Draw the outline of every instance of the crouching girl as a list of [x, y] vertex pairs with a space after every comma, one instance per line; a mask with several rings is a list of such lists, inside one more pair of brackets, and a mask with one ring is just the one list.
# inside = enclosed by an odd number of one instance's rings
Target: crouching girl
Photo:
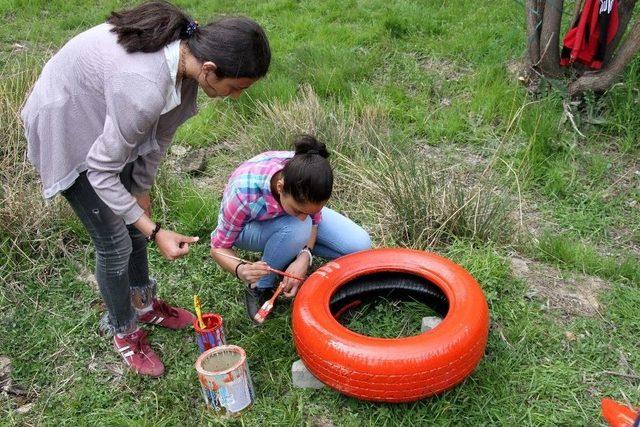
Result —
[[[271, 151], [260, 154], [241, 164], [232, 174], [225, 188], [219, 214], [217, 227], [211, 234], [211, 256], [222, 268], [231, 273], [247, 285], [245, 296], [247, 313], [252, 320], [263, 303], [273, 295], [276, 275], [269, 272], [267, 266], [301, 277], [306, 276], [314, 256], [330, 259], [371, 248], [370, 236], [364, 229], [349, 219], [325, 206], [331, 196], [333, 184], [333, 172], [328, 160], [329, 154], [325, 145], [309, 135], [304, 135], [295, 140], [295, 151]], [[233, 247], [262, 253], [261, 261], [253, 263], [243, 263], [224, 255], [236, 256]], [[301, 283], [295, 279], [284, 278], [284, 296], [292, 297], [296, 294]]]

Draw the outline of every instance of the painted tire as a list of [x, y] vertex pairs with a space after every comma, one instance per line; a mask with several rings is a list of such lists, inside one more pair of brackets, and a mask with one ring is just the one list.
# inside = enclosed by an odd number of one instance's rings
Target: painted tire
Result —
[[612, 427], [633, 427], [640, 426], [640, 409], [634, 409], [619, 403], [611, 399], [605, 398], [601, 402], [603, 416], [607, 422]]
[[[488, 306], [481, 288], [466, 270], [445, 258], [429, 252], [395, 248], [368, 250], [345, 256], [328, 263], [309, 276], [295, 299], [292, 317], [293, 336], [297, 351], [305, 365], [320, 381], [342, 393], [359, 399], [382, 402], [411, 402], [442, 392], [458, 384], [474, 371], [484, 354], [488, 336], [489, 320]], [[332, 311], [340, 310], [335, 301], [336, 296], [353, 283], [370, 275], [407, 273], [423, 282], [419, 291], [437, 300], [439, 296], [446, 304], [438, 309], [444, 315], [443, 321], [431, 330], [415, 336], [393, 339], [364, 336], [347, 329], [336, 320]], [[352, 294], [350, 298], [342, 298], [342, 306], [355, 298]]]

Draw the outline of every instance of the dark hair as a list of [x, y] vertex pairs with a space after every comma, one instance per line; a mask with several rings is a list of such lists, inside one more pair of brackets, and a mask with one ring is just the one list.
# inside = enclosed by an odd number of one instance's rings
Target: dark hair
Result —
[[270, 64], [271, 54], [269, 44], [264, 30], [253, 20], [243, 17], [228, 17], [194, 28], [194, 21], [180, 9], [165, 1], [151, 1], [127, 10], [112, 12], [106, 21], [115, 27], [110, 30], [118, 35], [118, 41], [129, 53], [140, 52], [156, 52], [175, 40], [186, 39], [189, 50], [200, 61], [213, 61], [217, 67], [215, 73], [220, 78], [260, 78], [266, 75]]
[[290, 195], [299, 203], [319, 203], [327, 201], [331, 196], [333, 184], [333, 171], [328, 160], [329, 154], [325, 144], [310, 135], [301, 135], [295, 141], [295, 155], [285, 166], [282, 171], [284, 182], [283, 191]]

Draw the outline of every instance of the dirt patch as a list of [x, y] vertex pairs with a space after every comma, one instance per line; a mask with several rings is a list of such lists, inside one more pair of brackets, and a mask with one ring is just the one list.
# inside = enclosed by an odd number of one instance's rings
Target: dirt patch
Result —
[[533, 237], [534, 240], [541, 237], [546, 232], [551, 232], [555, 230], [559, 230], [559, 225], [546, 218], [536, 205], [536, 204], [525, 199], [521, 200], [514, 196], [513, 205], [515, 208], [511, 213], [511, 218], [518, 226], [525, 237]]
[[510, 81], [515, 81], [521, 84], [528, 90], [530, 94], [538, 94], [539, 92], [541, 80], [540, 75], [538, 74], [530, 68], [529, 63], [525, 58], [518, 58], [507, 61], [504, 65]]
[[118, 383], [122, 381], [125, 375], [125, 366], [121, 363], [108, 363], [93, 356], [92, 357], [87, 366], [87, 370], [93, 373], [97, 373], [105, 378], [109, 378], [112, 383]]
[[535, 298], [545, 301], [545, 306], [558, 310], [566, 317], [585, 316], [589, 317], [597, 315], [600, 310], [598, 296], [610, 287], [608, 283], [599, 278], [583, 274], [566, 272], [539, 262], [514, 256], [510, 259], [512, 274], [527, 283], [529, 289], [526, 296], [531, 299]]
[[335, 427], [335, 426], [332, 421], [328, 417], [324, 416], [319, 416], [321, 417], [315, 418], [311, 421], [311, 426], [314, 427]]
[[4, 356], [0, 356], [0, 402], [7, 399], [19, 414], [24, 414], [30, 411], [34, 405], [32, 401], [35, 396], [31, 396], [27, 390], [13, 381], [11, 377], [11, 359]]
[[209, 159], [219, 155], [224, 152], [233, 152], [238, 150], [238, 143], [233, 141], [221, 141], [209, 147], [194, 149], [184, 145], [175, 144], [171, 147], [163, 168], [170, 170], [177, 175], [190, 175], [193, 179], [193, 183], [197, 189], [207, 191], [208, 193], [221, 194], [229, 176], [238, 164], [229, 164], [228, 167], [222, 167], [217, 164], [213, 167], [210, 163]]
[[[613, 227], [606, 230], [611, 240], [611, 247], [621, 249], [627, 250], [636, 256], [640, 259], [640, 231], [639, 227], [634, 230], [624, 227]], [[609, 256], [615, 256], [618, 254], [606, 248], [598, 248], [599, 253]]]
[[430, 56], [419, 60], [420, 67], [429, 74], [436, 75], [439, 79], [449, 81], [457, 81], [471, 72], [470, 68], [450, 59]]
[[99, 290], [97, 280], [94, 273], [85, 267], [80, 271], [76, 277], [76, 280], [80, 281], [80, 282], [89, 284], [93, 290]]
[[426, 141], [416, 141], [418, 152], [423, 156], [431, 161], [435, 165], [441, 168], [452, 168], [458, 170], [466, 170], [481, 171], [485, 169], [490, 160], [488, 156], [467, 146], [450, 144], [429, 145]]

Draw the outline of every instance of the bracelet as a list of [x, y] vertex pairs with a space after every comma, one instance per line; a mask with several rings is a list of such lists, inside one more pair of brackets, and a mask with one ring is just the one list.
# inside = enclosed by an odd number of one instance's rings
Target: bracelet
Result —
[[161, 228], [161, 227], [160, 223], [156, 223], [154, 230], [152, 231], [150, 235], [146, 237], [146, 241], [149, 242], [155, 241], [156, 235], [159, 231]]
[[235, 268], [235, 274], [236, 278], [242, 281], [243, 280], [239, 278], [238, 273], [238, 268], [242, 265], [246, 264], [246, 262], [242, 261], [238, 263]]
[[309, 265], [311, 266], [313, 262], [313, 256], [309, 247], [307, 246], [306, 246], [299, 252], [298, 256], [299, 255], [304, 252], [308, 254], [309, 258]]

